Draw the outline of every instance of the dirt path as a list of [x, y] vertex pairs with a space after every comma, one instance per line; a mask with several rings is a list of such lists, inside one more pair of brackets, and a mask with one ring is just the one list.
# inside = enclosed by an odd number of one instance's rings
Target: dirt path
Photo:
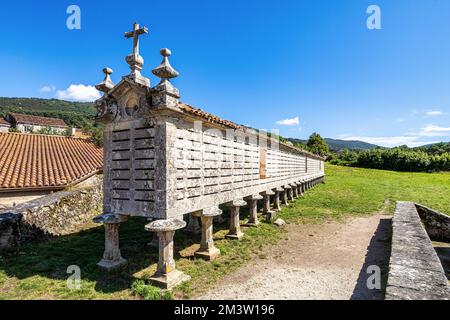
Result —
[[386, 281], [385, 276], [389, 258], [389, 248], [390, 216], [376, 215], [368, 217], [355, 218], [343, 223], [332, 222], [319, 225], [288, 225], [288, 239], [266, 250], [267, 258], [253, 261], [235, 273], [226, 277], [213, 290], [197, 299], [269, 299], [273, 300], [290, 299], [383, 299], [383, 290], [367, 290], [366, 281], [368, 276], [366, 272], [368, 266], [377, 265], [381, 267], [383, 277], [382, 284]]

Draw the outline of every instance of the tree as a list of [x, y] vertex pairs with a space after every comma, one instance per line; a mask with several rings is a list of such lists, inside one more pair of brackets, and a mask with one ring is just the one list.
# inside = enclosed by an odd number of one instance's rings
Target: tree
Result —
[[328, 145], [324, 139], [318, 134], [317, 133], [313, 133], [309, 138], [307, 144], [308, 149], [312, 152], [319, 155], [324, 156], [325, 156], [329, 153], [329, 149]]

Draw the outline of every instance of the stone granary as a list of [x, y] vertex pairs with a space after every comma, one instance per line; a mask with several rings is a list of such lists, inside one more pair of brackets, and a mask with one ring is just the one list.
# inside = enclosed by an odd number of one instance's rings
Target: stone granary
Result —
[[120, 255], [118, 228], [130, 216], [146, 217], [151, 221], [144, 229], [156, 233], [159, 240], [159, 260], [156, 274], [151, 278], [151, 282], [164, 288], [171, 288], [190, 278], [176, 269], [173, 254], [173, 238], [176, 231], [185, 227], [184, 216], [190, 214], [201, 219], [201, 246], [196, 256], [211, 260], [220, 254], [213, 241], [213, 218], [223, 214], [218, 205], [230, 206], [230, 224], [227, 239], [242, 239], [239, 216], [241, 207], [248, 205], [250, 209], [250, 225], [258, 226], [257, 201], [263, 198], [263, 211], [269, 221], [273, 221], [275, 214], [271, 207], [271, 195], [274, 200], [276, 209], [280, 208], [280, 201], [287, 202], [324, 179], [324, 159], [318, 156], [280, 142], [261, 132], [240, 126], [180, 102], [180, 93], [169, 80], [179, 75], [169, 63], [170, 49], [161, 49], [163, 61], [152, 73], [162, 80], [154, 87], [150, 87], [150, 81], [141, 74], [144, 62], [139, 53], [139, 36], [149, 32], [135, 23], [134, 30], [124, 35], [134, 40], [134, 51], [125, 58], [132, 71], [115, 86], [110, 77], [112, 70], [106, 67], [103, 71], [106, 75], [105, 80], [96, 87], [105, 94], [96, 103], [98, 121], [105, 123], [104, 156], [104, 214], [94, 219], [105, 226], [105, 252], [99, 266], [108, 270], [119, 268], [127, 263]]

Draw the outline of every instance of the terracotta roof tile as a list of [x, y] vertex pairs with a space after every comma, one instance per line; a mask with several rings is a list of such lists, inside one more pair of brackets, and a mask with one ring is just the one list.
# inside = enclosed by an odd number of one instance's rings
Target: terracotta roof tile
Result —
[[195, 108], [191, 106], [186, 104], [180, 103], [179, 106], [182, 111], [193, 115], [198, 116], [203, 118], [209, 122], [218, 124], [235, 129], [239, 129], [241, 127], [240, 126], [230, 121], [222, 119], [221, 118], [214, 115], [206, 112], [201, 109]]
[[100, 171], [103, 165], [103, 150], [88, 140], [56, 136], [37, 135], [10, 133], [0, 133], [0, 192], [10, 191], [12, 189], [23, 189], [30, 188], [35, 189], [60, 188], [65, 187], [90, 176]]
[[46, 117], [36, 116], [23, 114], [13, 113], [9, 113], [9, 114], [17, 123], [28, 124], [44, 126], [66, 127], [68, 127], [68, 125], [61, 119]]

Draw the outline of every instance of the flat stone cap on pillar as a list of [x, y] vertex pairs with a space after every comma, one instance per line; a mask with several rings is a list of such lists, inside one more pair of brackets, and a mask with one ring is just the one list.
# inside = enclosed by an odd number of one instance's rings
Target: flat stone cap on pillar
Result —
[[94, 218], [93, 221], [94, 223], [103, 224], [118, 224], [122, 223], [126, 221], [126, 217], [124, 216], [112, 214], [103, 214]]
[[296, 188], [297, 187], [297, 183], [290, 183], [290, 185], [292, 188]]
[[145, 230], [151, 232], [160, 232], [175, 231], [184, 228], [188, 224], [184, 221], [176, 219], [171, 219], [169, 220], [157, 220], [150, 223], [145, 226]]
[[213, 207], [208, 208], [192, 213], [193, 216], [198, 217], [214, 217], [222, 215], [223, 211], [218, 207], [217, 206], [213, 206]]
[[285, 185], [281, 187], [285, 190], [292, 189], [292, 186], [288, 185]]
[[263, 192], [262, 193], [262, 194], [270, 196], [273, 195], [275, 195], [275, 192], [271, 190], [267, 190]]
[[245, 198], [247, 200], [254, 200], [252, 201], [258, 200], [262, 200], [263, 198], [264, 197], [259, 194], [255, 194]]
[[226, 204], [227, 207], [240, 207], [245, 206], [247, 205], [246, 201], [245, 201], [241, 199], [237, 199], [239, 200], [235, 200]]
[[276, 192], [282, 192], [285, 190], [281, 187], [278, 187], [274, 189]]

